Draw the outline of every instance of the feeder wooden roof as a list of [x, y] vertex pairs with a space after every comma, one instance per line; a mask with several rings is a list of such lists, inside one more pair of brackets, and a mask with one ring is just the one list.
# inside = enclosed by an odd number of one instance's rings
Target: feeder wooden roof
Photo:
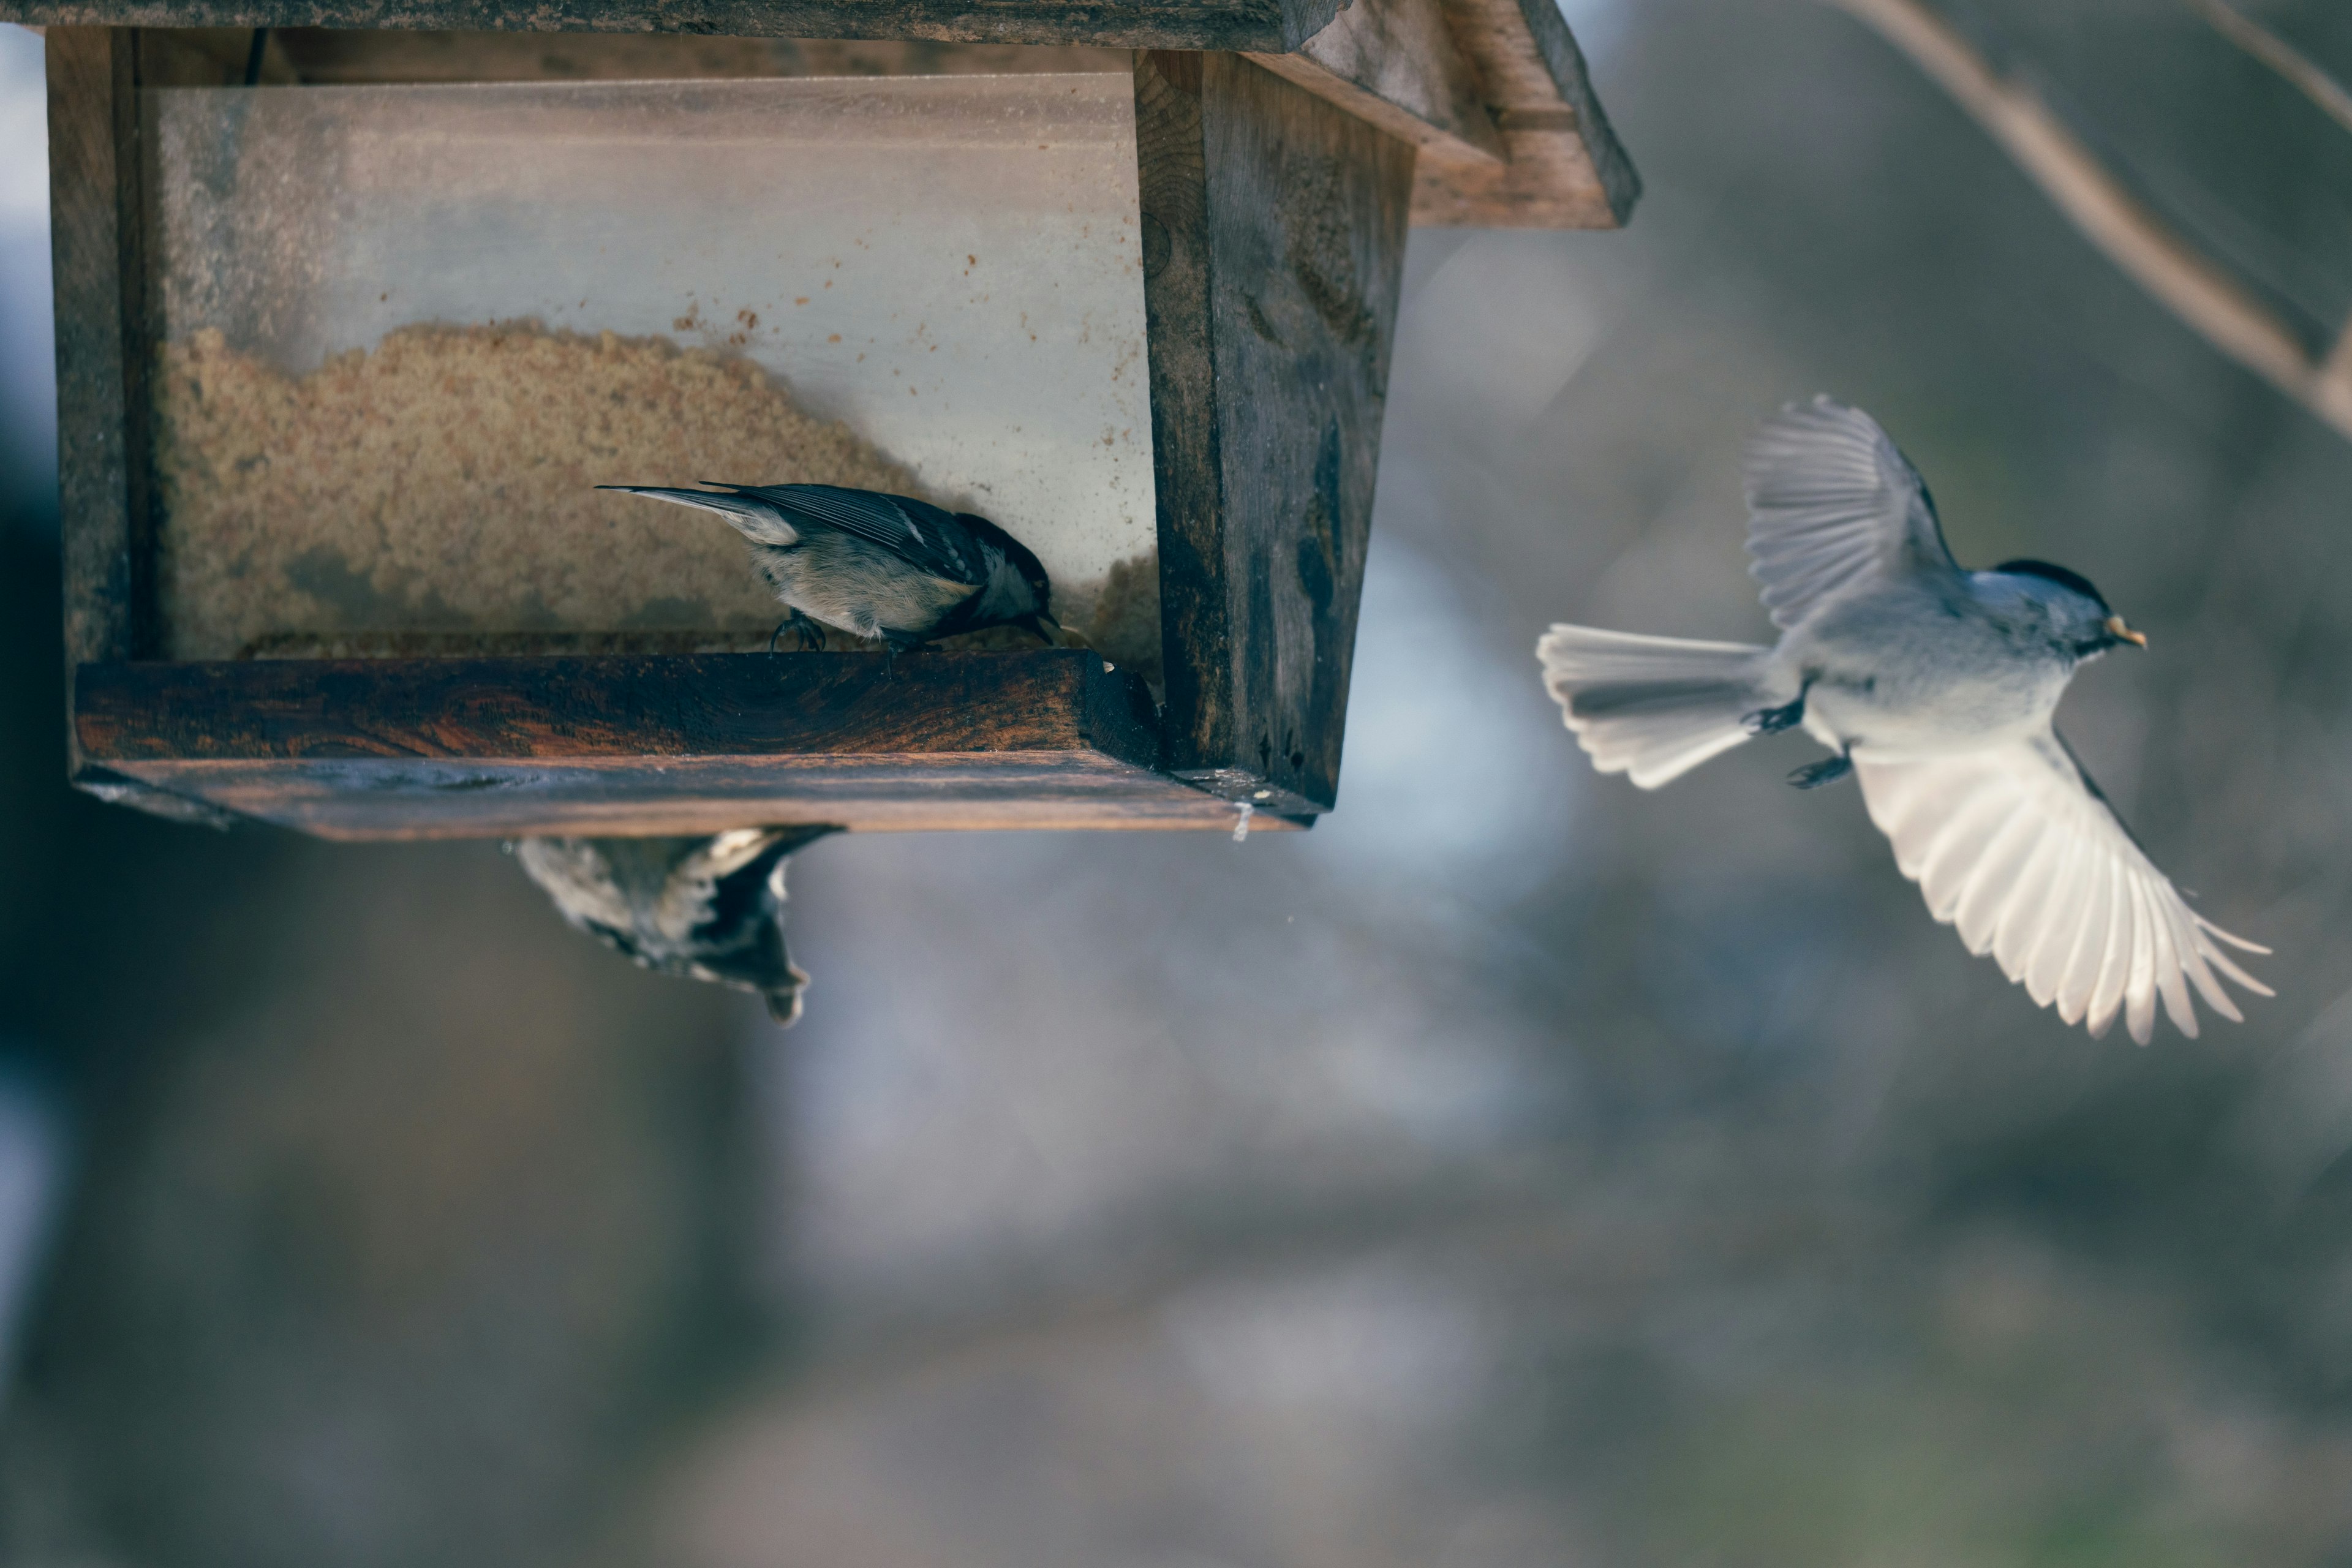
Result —
[[[898, 69], [1023, 68], [1000, 45], [1236, 51], [1421, 149], [1411, 218], [1416, 225], [1565, 228], [1620, 226], [1631, 214], [1639, 183], [1591, 89], [1581, 55], [1553, 0], [0, 0], [0, 19], [33, 25], [573, 34], [528, 53], [497, 48], [497, 40], [437, 39], [440, 47], [379, 52], [373, 68], [354, 71], [330, 37], [309, 44], [310, 57], [345, 65], [324, 72], [281, 66], [274, 79], [425, 79], [460, 72], [472, 76], [663, 74], [667, 66], [691, 66], [687, 74], [804, 74], [823, 64], [726, 50], [719, 39], [913, 40]], [[979, 58], [957, 61], [957, 45]]]

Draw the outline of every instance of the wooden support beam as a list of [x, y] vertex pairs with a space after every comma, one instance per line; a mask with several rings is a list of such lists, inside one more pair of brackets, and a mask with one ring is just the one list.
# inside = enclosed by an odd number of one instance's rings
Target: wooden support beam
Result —
[[1236, 56], [1148, 54], [1136, 62], [1138, 135], [1167, 689], [1163, 766], [1223, 797], [1288, 814], [1328, 809], [1336, 800], [1344, 714], [1400, 280], [1414, 148]]
[[0, 0], [0, 21], [63, 26], [107, 25], [164, 27], [320, 27], [503, 31], [654, 32], [830, 39], [904, 38], [1009, 44], [1083, 44], [1132, 48], [1295, 50], [1329, 23], [1341, 0]]
[[52, 191], [52, 255], [55, 302], [68, 664], [138, 657], [147, 616], [145, 439], [147, 415], [133, 36], [123, 29], [58, 27], [46, 37]]
[[[59, 480], [68, 714], [75, 702], [75, 670], [89, 661], [131, 659], [151, 654], [154, 630], [144, 283], [134, 33], [121, 27], [51, 26], [45, 40], [52, 205], [51, 227], [59, 441]], [[204, 808], [91, 764], [68, 722], [68, 778], [105, 798], [184, 819], [207, 820]]]
[[1456, 45], [1440, 0], [1355, 0], [1293, 54], [1252, 53], [1251, 59], [1391, 134], [1424, 149], [1442, 148], [1457, 158], [1503, 163], [1506, 150], [1482, 97], [1476, 71]]
[[117, 775], [242, 816], [336, 838], [467, 837], [534, 833], [616, 835], [710, 832], [748, 824], [832, 824], [866, 831], [989, 827], [1232, 827], [1234, 808], [1153, 770], [1158, 742], [1141, 685], [1082, 649], [1029, 653], [916, 653], [898, 658], [846, 654], [91, 664], [79, 670], [77, 730], [86, 755]]

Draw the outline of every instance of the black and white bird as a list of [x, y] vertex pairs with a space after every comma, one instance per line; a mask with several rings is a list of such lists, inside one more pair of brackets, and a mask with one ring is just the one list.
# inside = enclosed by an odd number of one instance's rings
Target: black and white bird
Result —
[[2265, 996], [2272, 993], [2228, 958], [2220, 944], [2266, 953], [2195, 912], [2129, 833], [2053, 726], [2053, 710], [2076, 669], [2113, 647], [2147, 645], [2087, 580], [2063, 568], [2029, 560], [1969, 573], [1954, 563], [1923, 479], [1868, 415], [1821, 396], [1769, 420], [1750, 445], [1744, 466], [1752, 569], [1780, 638], [1776, 647], [1687, 641], [1556, 625], [1537, 647], [1548, 688], [1596, 768], [1653, 789], [1752, 737], [1800, 726], [1835, 754], [1790, 776], [1806, 789], [1855, 773], [1869, 813], [1938, 921], [1955, 924], [1972, 954], [1988, 953], [2040, 1004], [2101, 1036], [2121, 1012], [2135, 1040], [2149, 1040], [2158, 1000], [2184, 1035], [2199, 1032], [2189, 985], [2220, 1015], [2242, 1017], [2218, 975]]
[[738, 829], [706, 837], [593, 838], [530, 837], [517, 841], [514, 853], [526, 872], [551, 899], [564, 920], [644, 967], [666, 973], [760, 993], [776, 1022], [788, 1026], [798, 1018], [808, 976], [790, 961], [784, 935], [785, 864], [789, 857], [831, 827]]
[[884, 642], [894, 654], [940, 637], [1006, 624], [1020, 625], [1050, 644], [1051, 584], [1034, 554], [993, 522], [971, 513], [953, 513], [917, 499], [824, 485], [735, 486], [706, 481], [709, 488], [599, 486], [717, 513], [749, 542], [753, 568], [790, 612], [775, 636], [792, 627], [805, 648], [823, 643], [811, 620]]

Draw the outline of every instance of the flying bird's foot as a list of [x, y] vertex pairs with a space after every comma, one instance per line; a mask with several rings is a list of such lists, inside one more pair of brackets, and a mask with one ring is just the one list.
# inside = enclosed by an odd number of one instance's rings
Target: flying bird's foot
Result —
[[1797, 788], [1808, 791], [1836, 782], [1853, 773], [1853, 765], [1850, 755], [1840, 754], [1796, 769], [1788, 775], [1788, 783]]
[[1795, 700], [1779, 707], [1759, 710], [1744, 716], [1743, 724], [1748, 735], [1755, 736], [1781, 732], [1802, 722], [1806, 700], [1805, 693], [1801, 692]]

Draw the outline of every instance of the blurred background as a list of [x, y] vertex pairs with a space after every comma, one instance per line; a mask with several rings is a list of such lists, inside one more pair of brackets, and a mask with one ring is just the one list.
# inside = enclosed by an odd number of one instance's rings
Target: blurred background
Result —
[[[0, 38], [0, 1562], [37, 1565], [656, 1563], [679, 1568], [1533, 1568], [1537, 1565], [2352, 1564], [2352, 443], [2215, 352], [2099, 255], [1914, 66], [1844, 13], [1796, 0], [1571, 0], [1568, 12], [1648, 193], [1624, 234], [1415, 233], [1409, 260], [1339, 813], [1310, 834], [835, 837], [793, 862], [793, 952], [815, 976], [803, 1026], [779, 1035], [751, 999], [640, 973], [568, 930], [494, 844], [363, 847], [173, 826], [68, 793], [63, 770], [39, 38]], [[1737, 452], [1762, 414], [1820, 390], [1875, 412], [1929, 478], [1963, 563], [2038, 554], [2084, 570], [2154, 643], [2078, 680], [2063, 721], [2154, 856], [2218, 922], [2275, 946], [2248, 1023], [2140, 1047], [2066, 1029], [1928, 918], [1849, 788], [1799, 795], [1779, 781], [1815, 751], [1793, 738], [1746, 747], [1657, 795], [1591, 774], [1538, 684], [1530, 645], [1554, 618], [1720, 639], [1767, 636], [1741, 555]], [[2001, 68], [2033, 83], [2145, 200], [2322, 353], [2352, 311], [2352, 130], [2170, 0], [1986, 1], [1946, 11]], [[2324, 0], [2244, 7], [2341, 79], [2352, 74], [2352, 17]]]

